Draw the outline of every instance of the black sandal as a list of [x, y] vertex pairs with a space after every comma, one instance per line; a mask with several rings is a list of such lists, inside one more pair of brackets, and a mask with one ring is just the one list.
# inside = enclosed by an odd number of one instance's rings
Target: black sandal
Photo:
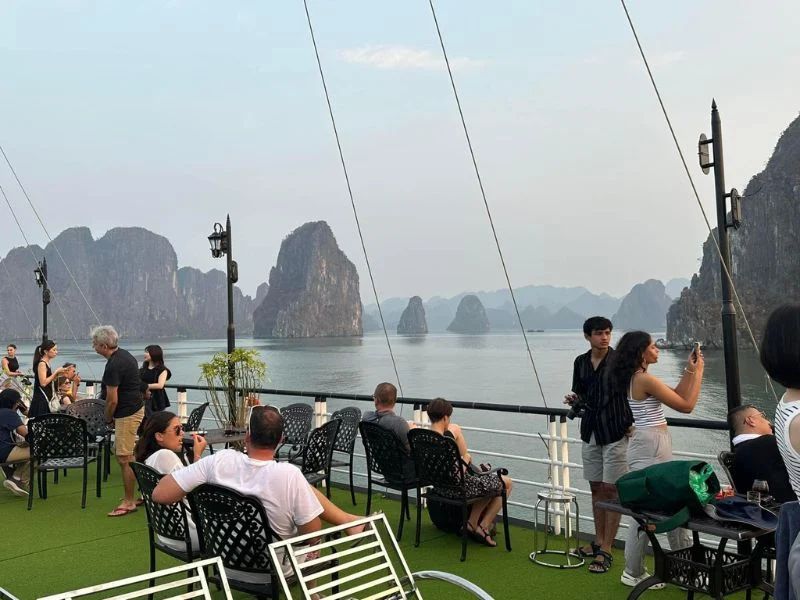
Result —
[[595, 557], [600, 549], [600, 545], [594, 541], [590, 541], [591, 552], [586, 551], [583, 546], [577, 547], [575, 551], [578, 556], [585, 558], [591, 558]]
[[496, 547], [497, 543], [486, 529], [479, 525], [478, 525], [476, 530], [470, 526], [469, 521], [464, 526], [469, 537], [476, 542], [489, 547]]
[[590, 563], [588, 569], [589, 572], [595, 574], [602, 574], [608, 572], [612, 566], [613, 557], [610, 553], [606, 552], [599, 548], [594, 558]]

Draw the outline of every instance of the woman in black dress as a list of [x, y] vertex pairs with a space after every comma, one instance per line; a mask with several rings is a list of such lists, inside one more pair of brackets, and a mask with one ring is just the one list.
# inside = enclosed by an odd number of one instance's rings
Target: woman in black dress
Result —
[[[493, 526], [495, 518], [502, 507], [501, 492], [504, 485], [508, 496], [511, 492], [512, 482], [510, 478], [496, 473], [475, 474], [469, 469], [465, 470], [467, 498], [482, 498], [471, 505], [470, 512], [466, 526], [469, 536], [479, 542], [492, 547], [497, 545], [490, 532]], [[436, 398], [427, 405], [427, 413], [431, 423], [430, 429], [454, 440], [465, 463], [470, 463], [471, 459], [461, 428], [450, 420], [453, 410], [452, 404], [443, 398]]]
[[162, 411], [169, 407], [170, 403], [165, 388], [166, 381], [171, 378], [171, 373], [169, 369], [165, 367], [162, 348], [158, 345], [150, 345], [145, 348], [144, 355], [144, 361], [140, 370], [140, 379], [147, 384], [150, 397], [145, 403], [145, 418], [149, 417], [153, 412]]
[[33, 368], [35, 379], [33, 395], [28, 417], [32, 418], [51, 413], [50, 402], [54, 394], [54, 380], [66, 370], [62, 366], [53, 371], [51, 370], [50, 363], [58, 354], [57, 344], [51, 340], [47, 340], [34, 350]]

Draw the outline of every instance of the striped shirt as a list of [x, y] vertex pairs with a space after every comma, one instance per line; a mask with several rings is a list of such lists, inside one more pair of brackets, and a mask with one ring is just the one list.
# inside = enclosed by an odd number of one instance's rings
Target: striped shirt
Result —
[[633, 421], [630, 409], [624, 393], [614, 393], [605, 375], [607, 361], [614, 351], [610, 347], [605, 358], [594, 369], [591, 359], [591, 350], [577, 357], [574, 362], [572, 390], [585, 401], [585, 410], [581, 419], [580, 436], [583, 442], [589, 443], [593, 434], [596, 445], [604, 445], [616, 442], [623, 438]]
[[661, 426], [666, 424], [666, 420], [661, 401], [652, 396], [649, 396], [642, 400], [637, 400], [632, 397], [632, 379], [628, 393], [628, 400], [634, 420], [634, 424], [638, 428]]
[[775, 435], [779, 449], [787, 469], [791, 485], [796, 495], [800, 498], [800, 454], [791, 445], [789, 432], [792, 421], [800, 412], [800, 401], [790, 402], [785, 402], [785, 394], [776, 407], [774, 428], [775, 426]]

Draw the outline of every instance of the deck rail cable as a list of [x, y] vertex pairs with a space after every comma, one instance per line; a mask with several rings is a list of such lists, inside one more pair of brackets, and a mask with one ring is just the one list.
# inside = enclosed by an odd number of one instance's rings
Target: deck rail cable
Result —
[[58, 248], [45, 225], [32, 201], [25, 187], [18, 176], [5, 151], [1, 143], [0, 146], [0, 153], [2, 153], [4, 159], [39, 223], [63, 264], [73, 283], [91, 312], [97, 324], [101, 325], [100, 320], [88, 300]]
[[381, 306], [360, 223], [340, 138], [324, 73], [311, 19], [307, 0], [303, 0], [306, 18], [324, 93], [342, 168], [351, 205], [373, 293], [376, 303], [382, 327], [401, 397], [404, 395], [401, 382]]
[[[625, 0], [620, 0], [628, 22], [659, 104], [694, 195], [719, 258], [721, 267], [730, 284], [740, 313], [742, 317], [747, 331], [756, 354], [760, 351], [731, 274], [723, 259], [717, 237], [714, 236], [711, 224], [699, 197], [699, 194], [679, 143], [666, 108], [655, 80], [635, 27], [625, 2]], [[774, 397], [777, 401], [778, 396], [770, 378], [767, 376], [767, 381]]]
[[[27, 247], [33, 258], [35, 263], [38, 263], [38, 259], [33, 251], [32, 246], [25, 233], [4, 189], [0, 185], [0, 191], [25, 242]], [[79, 349], [82, 347], [76, 336], [72, 327], [66, 316], [65, 312], [57, 294], [54, 294], [51, 289], [51, 298], [56, 301], [56, 305], [68, 329], [81, 357], [87, 357], [90, 355]], [[91, 360], [86, 360], [86, 364], [91, 374], [92, 378], [96, 378], [96, 374], [91, 364]], [[45, 277], [45, 283], [50, 284]], [[2, 146], [0, 146], [0, 151], [2, 151]]]
[[519, 308], [502, 251], [480, 172], [458, 93], [453, 74], [434, 6], [433, 0], [429, 0], [429, 4], [454, 96], [461, 122], [482, 198], [504, 274], [528, 355], [543, 402], [546, 408], [547, 404], [540, 378], [522, 320]]

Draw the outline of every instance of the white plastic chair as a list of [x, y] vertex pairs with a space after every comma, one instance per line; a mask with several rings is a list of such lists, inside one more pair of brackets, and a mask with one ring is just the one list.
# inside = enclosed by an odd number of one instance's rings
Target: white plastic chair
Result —
[[[302, 599], [309, 600], [316, 594], [327, 599], [402, 600], [408, 598], [422, 599], [415, 580], [435, 579], [448, 582], [465, 590], [481, 600], [494, 600], [484, 590], [459, 576], [438, 571], [411, 572], [385, 516], [381, 513], [343, 525], [269, 544], [269, 551], [274, 564], [279, 565], [285, 560], [289, 561], [298, 584], [293, 593], [282, 570], [277, 569], [282, 588], [288, 600]], [[321, 533], [330, 540], [311, 546], [312, 551], [320, 551], [321, 556], [308, 560], [303, 559], [309, 551], [308, 542], [319, 538]], [[349, 536], [345, 535], [344, 530], [362, 524], [370, 525], [365, 532]], [[330, 562], [332, 558], [338, 559], [338, 565], [320, 570], [319, 565]], [[396, 567], [389, 554], [392, 549], [401, 569]], [[330, 539], [330, 534], [339, 532], [343, 536], [337, 539]]]
[[[180, 600], [194, 598], [200, 598], [211, 600], [223, 593], [226, 600], [233, 600], [221, 559], [217, 557], [209, 559], [102, 584], [40, 598], [39, 600], [69, 600], [97, 594], [104, 600], [123, 600], [143, 598], [159, 592], [159, 600]], [[219, 574], [220, 583], [223, 590], [212, 595], [209, 589], [205, 573], [205, 567], [214, 567]], [[114, 593], [119, 588], [124, 588], [147, 581], [146, 587], [133, 591], [124, 589]], [[185, 574], [186, 577], [175, 579], [170, 576]], [[195, 587], [191, 592], [186, 589], [190, 585]], [[160, 595], [162, 593], [171, 590], [168, 595]]]

